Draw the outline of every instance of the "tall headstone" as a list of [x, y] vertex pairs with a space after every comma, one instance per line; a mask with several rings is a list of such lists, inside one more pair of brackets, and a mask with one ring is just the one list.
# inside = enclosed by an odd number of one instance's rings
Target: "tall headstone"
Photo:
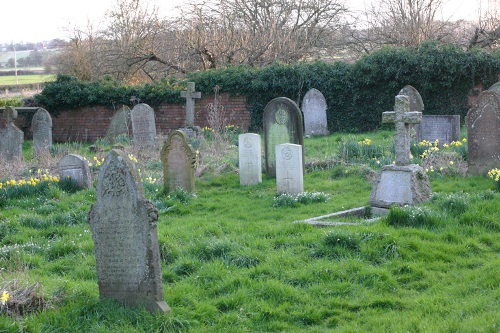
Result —
[[146, 200], [141, 179], [135, 165], [124, 152], [117, 150], [111, 150], [99, 172], [97, 184], [96, 201], [93, 205], [89, 214], [89, 220], [93, 236], [99, 292], [101, 298], [115, 299], [131, 306], [141, 306], [152, 312], [169, 313], [170, 309], [164, 299], [156, 222], [158, 217], [158, 212], [151, 202]]
[[395, 99], [394, 111], [388, 112], [384, 112], [382, 116], [382, 122], [387, 123], [395, 123], [396, 127], [396, 136], [395, 140], [396, 152], [396, 165], [387, 165], [383, 167], [374, 184], [370, 197], [370, 205], [377, 207], [388, 208], [392, 205], [412, 205], [423, 202], [429, 199], [431, 195], [431, 189], [429, 179], [426, 173], [420, 166], [414, 164], [410, 164], [410, 137], [409, 128], [410, 124], [416, 124], [420, 122], [422, 118], [422, 113], [416, 111], [410, 112], [410, 107], [409, 98], [404, 95], [398, 95]]
[[426, 140], [433, 143], [438, 139], [439, 146], [446, 144], [450, 144], [451, 142], [460, 140], [460, 115], [423, 115], [421, 123], [416, 125], [417, 141], [419, 142]]
[[148, 105], [143, 103], [135, 105], [131, 112], [131, 117], [133, 136], [133, 144], [135, 148], [139, 148], [156, 147], [156, 130], [154, 110]]
[[286, 193], [292, 195], [297, 195], [304, 192], [302, 150], [302, 146], [295, 144], [281, 144], [276, 146], [276, 171], [277, 193]]
[[247, 133], [239, 135], [239, 163], [240, 185], [244, 186], [249, 185], [254, 185], [262, 182], [262, 174], [261, 151], [261, 144], [260, 135], [252, 133]]
[[185, 125], [186, 127], [190, 127], [194, 126], [195, 101], [195, 99], [197, 99], [201, 98], [201, 92], [196, 92], [195, 89], [195, 83], [193, 82], [188, 82], [187, 85], [187, 90], [185, 91], [181, 91], [181, 97], [186, 99], [186, 104], [185, 108], [186, 114], [186, 120]]
[[88, 188], [92, 187], [91, 174], [88, 161], [81, 156], [76, 154], [68, 154], [58, 161], [58, 165], [59, 175], [59, 179], [62, 180], [68, 179], [72, 182], [79, 188]]
[[485, 175], [491, 169], [500, 167], [500, 95], [493, 91], [488, 90], [480, 93], [473, 108], [470, 109], [467, 115], [468, 145], [468, 173], [474, 175]]
[[328, 135], [329, 133], [327, 129], [327, 117], [326, 113], [327, 107], [326, 101], [324, 95], [318, 90], [312, 87], [305, 95], [302, 102], [302, 110], [304, 118], [304, 135], [311, 136]]
[[161, 158], [163, 166], [164, 184], [165, 191], [172, 191], [178, 188], [181, 188], [189, 192], [193, 192], [195, 188], [194, 175], [194, 171], [196, 159], [196, 154], [191, 145], [187, 143], [186, 136], [182, 131], [176, 130], [170, 133], [161, 150]]
[[113, 116], [109, 125], [107, 132], [106, 137], [112, 140], [114, 140], [117, 136], [122, 135], [129, 135], [129, 130], [131, 118], [130, 114], [131, 112], [128, 106], [125, 105], [117, 111]]
[[276, 156], [275, 149], [276, 145], [284, 143], [291, 143], [303, 146], [303, 128], [301, 111], [295, 102], [285, 97], [281, 97], [271, 100], [266, 106], [263, 115], [264, 138], [266, 171], [267, 175], [273, 177], [276, 175]]
[[33, 116], [31, 125], [33, 137], [33, 141], [34, 157], [41, 156], [48, 154], [52, 145], [52, 119], [48, 111], [40, 107]]
[[3, 113], [5, 121], [6, 126], [0, 130], [0, 155], [3, 159], [10, 160], [20, 160], [23, 158], [22, 151], [22, 147], [24, 139], [24, 133], [18, 128], [14, 125], [14, 121], [17, 117], [17, 112], [14, 108], [7, 106]]

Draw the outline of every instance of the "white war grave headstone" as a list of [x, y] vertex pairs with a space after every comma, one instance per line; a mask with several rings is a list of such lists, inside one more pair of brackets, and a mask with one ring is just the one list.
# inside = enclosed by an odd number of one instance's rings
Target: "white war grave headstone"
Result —
[[201, 92], [196, 92], [195, 89], [195, 83], [193, 82], [188, 82], [187, 85], [187, 90], [185, 91], [181, 91], [181, 97], [186, 99], [186, 103], [185, 107], [186, 115], [185, 126], [188, 127], [193, 127], [194, 125], [195, 103], [195, 99], [197, 99], [201, 98]]
[[188, 144], [185, 133], [176, 129], [170, 133], [161, 150], [161, 159], [163, 167], [164, 183], [164, 187], [167, 192], [169, 192], [180, 188], [186, 191], [191, 192], [195, 191], [194, 172], [196, 157], [196, 153], [190, 144]]
[[431, 195], [431, 189], [429, 179], [424, 170], [418, 165], [414, 164], [410, 164], [410, 137], [409, 128], [410, 124], [416, 124], [420, 122], [422, 118], [422, 113], [417, 111], [410, 111], [410, 105], [409, 98], [404, 95], [398, 95], [395, 99], [394, 111], [384, 112], [382, 118], [382, 123], [395, 123], [396, 131], [395, 146], [396, 160], [395, 165], [387, 165], [383, 167], [374, 184], [370, 197], [370, 204], [375, 207], [389, 208], [392, 205], [412, 205], [423, 202], [429, 199]]
[[281, 144], [276, 146], [276, 174], [277, 192], [281, 194], [284, 193], [292, 195], [297, 195], [304, 192], [302, 150], [302, 146], [295, 144]]
[[81, 156], [76, 154], [68, 154], [59, 160], [58, 164], [59, 176], [60, 181], [67, 179], [75, 184], [79, 189], [88, 188], [92, 187], [91, 174], [89, 165], [88, 161]]
[[292, 143], [304, 146], [303, 135], [303, 127], [301, 111], [295, 102], [285, 97], [279, 97], [270, 101], [265, 107], [263, 115], [265, 158], [266, 172], [268, 176], [274, 177], [276, 174], [276, 159], [275, 146], [284, 143]]
[[113, 149], [107, 156], [99, 172], [96, 193], [96, 203], [92, 206], [89, 216], [89, 220], [93, 236], [99, 292], [101, 298], [115, 299], [128, 305], [138, 307], [142, 306], [149, 311], [164, 313], [169, 312], [170, 308], [164, 300], [157, 230], [156, 222], [158, 218], [158, 212], [152, 203], [146, 200], [141, 179], [135, 165], [123, 151]]
[[33, 142], [34, 156], [36, 157], [45, 155], [49, 153], [52, 145], [52, 119], [48, 111], [40, 107], [33, 116], [31, 126], [33, 137]]
[[244, 186], [257, 184], [262, 182], [261, 143], [260, 135], [252, 133], [239, 134], [239, 142], [238, 146], [239, 152], [239, 165], [240, 185]]
[[327, 117], [326, 113], [327, 107], [326, 101], [324, 95], [318, 90], [312, 87], [305, 95], [302, 101], [302, 109], [304, 120], [304, 136], [311, 136], [328, 135], [329, 133], [327, 129]]
[[24, 139], [24, 133], [20, 129], [15, 126], [14, 122], [18, 115], [16, 109], [12, 107], [7, 106], [3, 112], [4, 117], [6, 126], [0, 130], [0, 157], [5, 160], [22, 160], [23, 157], [22, 152], [22, 147]]
[[156, 133], [155, 116], [154, 111], [149, 105], [142, 103], [135, 105], [131, 112], [131, 117], [133, 137], [133, 144], [134, 148], [138, 149], [152, 147], [156, 147]]

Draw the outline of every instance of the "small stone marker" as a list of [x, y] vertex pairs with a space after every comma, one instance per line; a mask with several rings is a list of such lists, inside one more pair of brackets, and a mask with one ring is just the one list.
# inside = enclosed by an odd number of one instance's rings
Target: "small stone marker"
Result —
[[135, 105], [131, 112], [131, 117], [133, 136], [133, 144], [135, 148], [139, 148], [156, 147], [156, 130], [154, 110], [148, 105], [143, 103]]
[[58, 162], [59, 176], [59, 180], [69, 179], [81, 189], [86, 188], [92, 187], [91, 175], [88, 161], [81, 156], [76, 154], [70, 154], [65, 156]]
[[3, 112], [6, 125], [6, 127], [0, 130], [0, 156], [5, 159], [10, 160], [23, 160], [22, 147], [24, 139], [24, 133], [18, 128], [14, 125], [14, 121], [17, 117], [17, 112], [14, 108], [7, 106]]
[[302, 110], [304, 118], [304, 128], [305, 126], [304, 134], [307, 136], [328, 135], [329, 133], [327, 129], [327, 118], [326, 114], [327, 106], [325, 98], [323, 94], [318, 90], [312, 87], [305, 95], [302, 102]]
[[107, 131], [106, 137], [110, 139], [110, 140], [114, 140], [117, 136], [122, 135], [129, 135], [129, 128], [131, 120], [131, 115], [130, 117], [131, 112], [128, 106], [125, 105], [117, 111], [113, 116]]
[[301, 112], [296, 103], [285, 97], [280, 97], [272, 100], [266, 105], [263, 115], [264, 139], [266, 167], [266, 172], [268, 176], [274, 177], [276, 174], [276, 155], [275, 148], [277, 144], [290, 143], [297, 144], [303, 146], [303, 125]]
[[34, 157], [41, 156], [48, 154], [52, 145], [52, 119], [48, 111], [42, 108], [39, 108], [34, 115], [32, 119], [32, 124], [31, 126], [33, 135], [33, 139]]
[[187, 143], [186, 136], [182, 131], [176, 130], [170, 133], [161, 151], [161, 160], [163, 165], [164, 185], [166, 191], [169, 192], [179, 188], [181, 188], [189, 192], [193, 192], [195, 188], [194, 175], [194, 167], [196, 160], [196, 154], [192, 146]]
[[475, 105], [469, 111], [467, 115], [468, 143], [468, 173], [474, 175], [486, 175], [489, 170], [500, 167], [500, 94], [490, 90], [481, 92], [476, 101]]
[[134, 164], [125, 153], [119, 150], [111, 150], [99, 172], [97, 184], [96, 203], [92, 206], [89, 217], [94, 243], [94, 249], [100, 297], [115, 299], [131, 306], [142, 306], [149, 311], [165, 313], [171, 311], [164, 299], [156, 222], [158, 217], [158, 212], [151, 202], [145, 200], [142, 182]]
[[181, 97], [186, 99], [186, 104], [185, 108], [186, 114], [186, 120], [185, 125], [186, 127], [190, 127], [194, 126], [195, 101], [195, 99], [197, 99], [201, 98], [201, 92], [196, 92], [195, 89], [195, 83], [193, 82], [188, 82], [187, 85], [187, 90], [185, 91], [181, 91]]
[[295, 144], [281, 144], [276, 146], [276, 171], [277, 193], [286, 193], [292, 195], [297, 195], [304, 192], [303, 173], [303, 161], [302, 146]]
[[257, 184], [262, 182], [261, 146], [260, 135], [252, 133], [247, 133], [239, 135], [239, 163], [240, 185], [244, 186]]
[[419, 142], [426, 140], [433, 143], [437, 140], [440, 147], [444, 144], [450, 144], [451, 142], [460, 140], [460, 115], [424, 115], [422, 118], [422, 122], [416, 126], [417, 140]]
[[370, 197], [370, 205], [377, 207], [388, 208], [393, 205], [412, 205], [423, 202], [429, 199], [431, 195], [431, 189], [429, 179], [424, 170], [418, 165], [409, 165], [410, 159], [410, 145], [409, 124], [414, 124], [419, 123], [422, 117], [422, 113], [414, 111], [410, 113], [410, 107], [409, 98], [404, 95], [398, 95], [395, 99], [395, 112], [384, 112], [382, 115], [382, 122], [395, 122], [396, 126], [396, 136], [395, 140], [396, 152], [396, 165], [387, 165], [383, 167], [374, 184]]

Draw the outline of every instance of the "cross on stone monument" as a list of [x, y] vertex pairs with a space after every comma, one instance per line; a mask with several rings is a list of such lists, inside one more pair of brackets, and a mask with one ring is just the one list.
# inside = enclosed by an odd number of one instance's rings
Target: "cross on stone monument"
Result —
[[293, 181], [294, 179], [294, 178], [290, 176], [290, 172], [287, 169], [286, 173], [286, 177], [285, 177], [282, 179], [286, 181], [286, 185], [288, 189], [290, 186], [290, 181]]
[[408, 97], [404, 95], [397, 95], [395, 98], [395, 102], [394, 111], [383, 112], [382, 117], [382, 123], [395, 123], [396, 131], [395, 145], [396, 161], [396, 165], [404, 166], [410, 164], [410, 136], [409, 125], [421, 123], [422, 119], [422, 112], [414, 111], [410, 111], [410, 102]]
[[195, 89], [195, 83], [193, 82], [188, 82], [187, 85], [187, 90], [185, 91], [181, 91], [181, 97], [186, 99], [186, 121], [185, 125], [186, 127], [190, 127], [194, 126], [194, 119], [195, 103], [195, 99], [197, 99], [201, 98], [201, 92], [196, 92]]

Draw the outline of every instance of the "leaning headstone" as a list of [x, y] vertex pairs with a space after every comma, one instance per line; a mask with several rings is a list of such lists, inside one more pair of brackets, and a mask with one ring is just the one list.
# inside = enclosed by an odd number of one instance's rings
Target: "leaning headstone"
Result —
[[297, 195], [304, 192], [302, 152], [302, 146], [295, 144], [281, 144], [276, 146], [276, 172], [277, 192], [281, 194], [282, 193], [293, 195]]
[[24, 133], [18, 128], [14, 125], [14, 121], [17, 117], [17, 111], [13, 108], [7, 106], [3, 112], [6, 126], [0, 130], [0, 155], [3, 159], [10, 160], [20, 160], [23, 158], [22, 151], [22, 147], [24, 139]]
[[499, 94], [500, 94], [500, 82], [498, 82], [494, 84], [487, 90], [495, 92]]
[[67, 179], [73, 183], [79, 188], [88, 188], [92, 187], [91, 174], [88, 161], [81, 156], [76, 154], [70, 154], [65, 156], [58, 162], [59, 178], [61, 181]]
[[273, 177], [276, 175], [276, 157], [275, 148], [277, 144], [290, 143], [297, 144], [303, 146], [303, 128], [301, 111], [295, 102], [285, 97], [280, 97], [272, 100], [267, 104], [264, 110], [263, 117], [264, 138], [266, 171], [267, 175]]
[[239, 149], [239, 163], [240, 185], [244, 186], [249, 185], [254, 185], [262, 182], [261, 148], [261, 144], [260, 135], [252, 133], [247, 133], [239, 135], [238, 147]]
[[128, 136], [129, 134], [130, 120], [131, 122], [130, 112], [130, 108], [125, 105], [117, 111], [113, 116], [109, 125], [106, 136], [108, 139], [113, 140], [120, 135], [124, 135]]
[[182, 131], [175, 130], [170, 133], [161, 151], [161, 160], [163, 165], [164, 187], [167, 192], [175, 190], [179, 188], [183, 189], [189, 192], [193, 192], [195, 188], [194, 175], [194, 171], [196, 159], [196, 154], [191, 145], [187, 143], [186, 136]]
[[41, 156], [48, 154], [52, 145], [52, 119], [48, 111], [42, 108], [39, 108], [34, 115], [32, 119], [32, 125], [31, 125], [33, 137], [33, 141], [34, 157]]
[[158, 212], [152, 203], [146, 200], [142, 183], [138, 172], [134, 164], [125, 153], [119, 150], [111, 150], [99, 172], [97, 184], [96, 203], [92, 206], [89, 216], [94, 245], [99, 292], [101, 298], [115, 299], [131, 306], [143, 307], [149, 311], [165, 313], [171, 311], [164, 299], [156, 222], [158, 217]]
[[196, 92], [195, 89], [195, 83], [193, 82], [188, 82], [187, 85], [187, 90], [185, 91], [181, 91], [181, 97], [186, 99], [186, 107], [185, 105], [186, 117], [185, 126], [190, 127], [194, 126], [195, 101], [195, 99], [197, 99], [201, 98], [201, 92]]
[[133, 143], [135, 149], [139, 148], [156, 147], [156, 130], [154, 110], [148, 105], [143, 103], [135, 105], [131, 112], [131, 117], [133, 137]]
[[426, 140], [433, 143], [437, 140], [440, 147], [444, 144], [450, 144], [451, 142], [460, 140], [460, 115], [423, 115], [421, 123], [416, 125], [417, 141], [419, 142]]
[[305, 95], [302, 102], [302, 110], [304, 118], [304, 135], [309, 136], [328, 135], [329, 133], [327, 129], [327, 118], [326, 114], [327, 106], [325, 98], [323, 94], [318, 90], [312, 87]]
[[412, 205], [423, 202], [429, 199], [431, 195], [431, 190], [429, 178], [425, 172], [420, 166], [413, 164], [409, 164], [410, 160], [410, 137], [409, 128], [410, 124], [416, 124], [420, 122], [422, 117], [422, 113], [416, 111], [410, 112], [410, 107], [409, 98], [404, 95], [398, 95], [395, 99], [395, 111], [387, 112], [383, 112], [382, 122], [387, 123], [395, 123], [396, 127], [396, 136], [395, 140], [396, 152], [396, 165], [387, 165], [383, 167], [374, 184], [370, 197], [370, 205], [375, 207], [388, 208], [393, 205]]
[[492, 91], [483, 91], [479, 95], [473, 108], [470, 109], [467, 115], [468, 143], [468, 173], [474, 175], [485, 175], [491, 169], [500, 167], [500, 95]]

